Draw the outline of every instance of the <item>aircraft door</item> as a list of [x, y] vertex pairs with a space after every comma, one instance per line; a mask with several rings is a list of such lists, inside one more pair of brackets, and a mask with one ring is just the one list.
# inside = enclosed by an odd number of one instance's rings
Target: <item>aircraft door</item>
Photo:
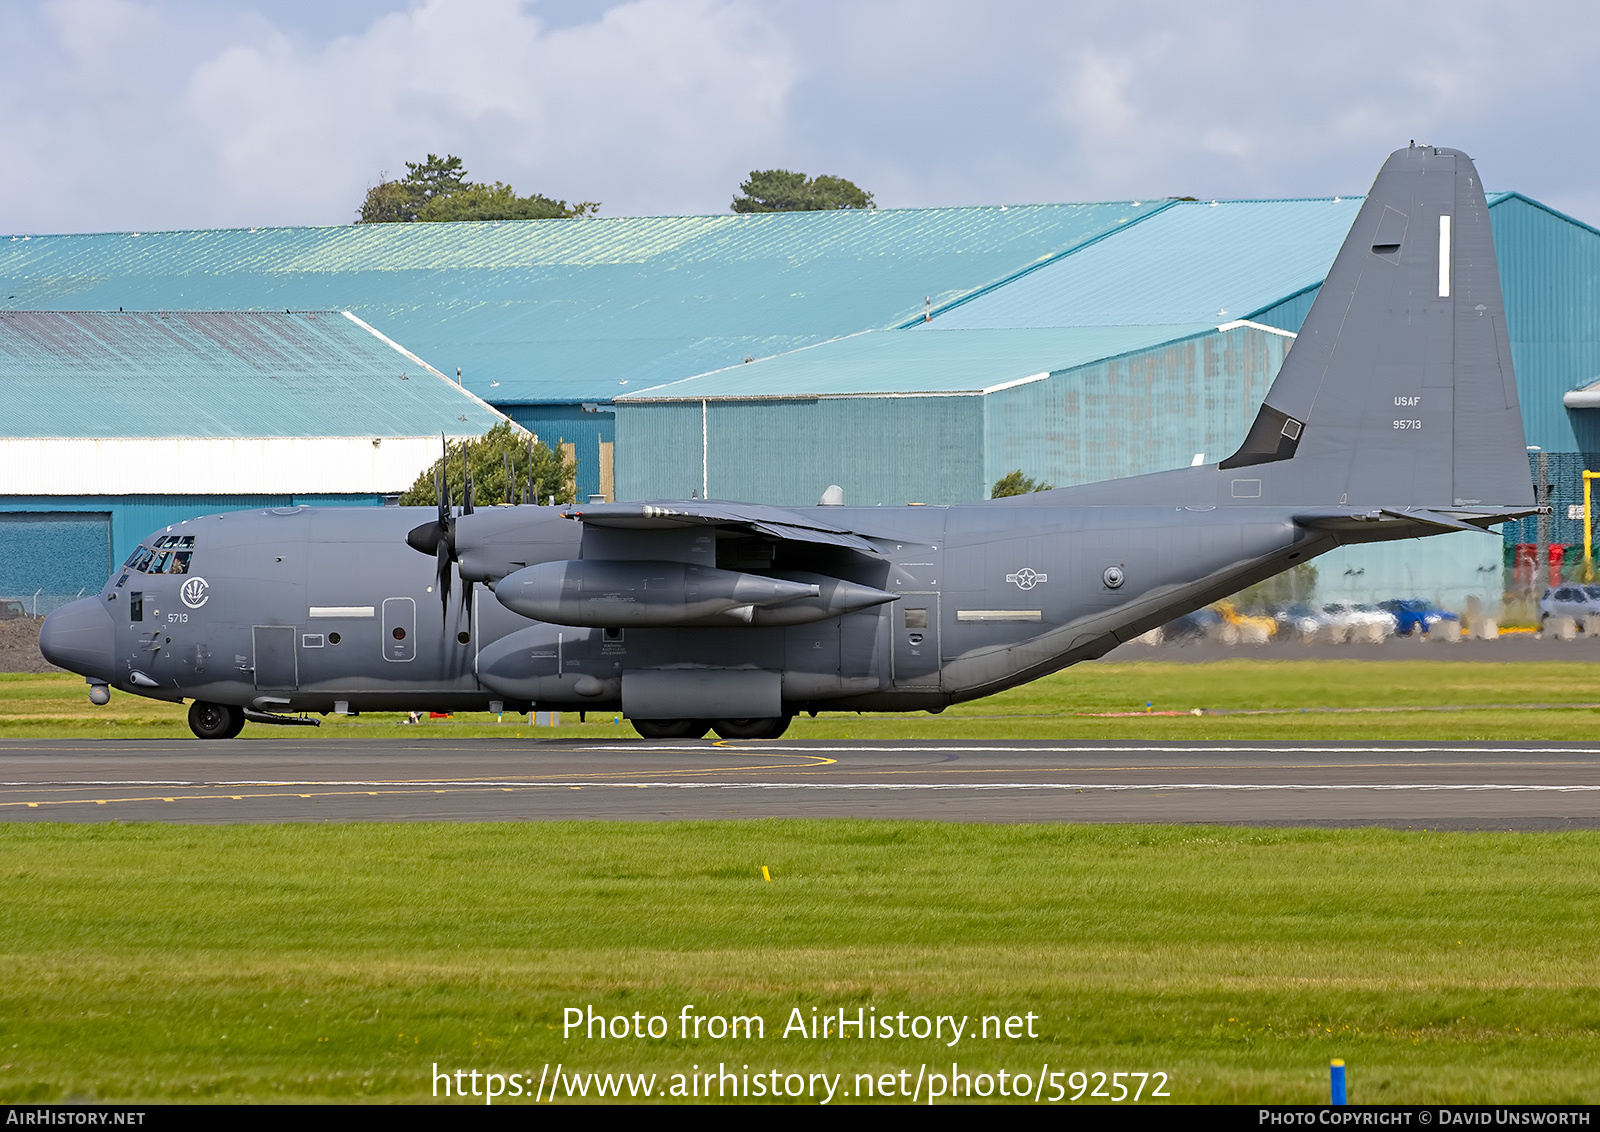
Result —
[[298, 689], [297, 658], [295, 646], [296, 629], [291, 626], [253, 626], [254, 667], [255, 687], [259, 690], [294, 690]]
[[899, 688], [922, 688], [937, 689], [940, 685], [940, 594], [936, 592], [903, 592], [899, 601], [891, 607], [890, 615], [893, 626], [894, 642], [892, 653], [894, 687]]
[[414, 659], [416, 654], [416, 604], [414, 599], [405, 597], [384, 599], [382, 611], [383, 629], [383, 654], [385, 659], [392, 662], [408, 662]]

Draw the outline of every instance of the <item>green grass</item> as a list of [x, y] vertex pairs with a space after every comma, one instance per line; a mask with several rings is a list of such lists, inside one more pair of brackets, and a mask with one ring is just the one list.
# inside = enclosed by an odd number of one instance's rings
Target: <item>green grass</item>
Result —
[[[960, 1062], [963, 1071], [1166, 1071], [1173, 1101], [1312, 1102], [1325, 1098], [1327, 1059], [1345, 1058], [1355, 1102], [1593, 1102], [1600, 1098], [1599, 834], [1501, 834], [761, 821], [705, 824], [602, 823], [217, 827], [0, 824], [0, 1101], [429, 1099], [432, 1067], [538, 1074], [542, 1066], [668, 1074], [715, 1064], [794, 1072], [880, 1073]], [[840, 715], [795, 721], [793, 738], [1592, 739], [1594, 710], [1535, 706], [1597, 700], [1591, 665], [1239, 660], [1205, 664], [1087, 665], [940, 716]], [[181, 708], [121, 695], [94, 709], [76, 677], [0, 675], [0, 736], [186, 736]], [[818, 1042], [777, 1036], [794, 1007], [981, 1016], [1039, 1015], [1040, 1040]], [[766, 1040], [562, 1040], [562, 1009], [591, 1003], [604, 1014], [761, 1014], [769, 1026]], [[627, 725], [570, 725], [556, 732], [469, 718], [411, 726], [371, 715], [290, 736], [622, 738]], [[1465, 709], [1115, 717], [1081, 714], [1144, 709], [1159, 711], [1459, 707]]]
[[[1600, 702], [1594, 665], [1581, 662], [1465, 663], [1459, 662], [1236, 659], [1202, 664], [1159, 662], [1081, 665], [1002, 694], [950, 708], [942, 714], [832, 713], [795, 720], [786, 739], [960, 739], [1409, 740], [1534, 739], [1583, 741], [1593, 738], [1600, 715], [1596, 708], [1563, 706]], [[73, 676], [0, 674], [0, 738], [188, 736], [183, 707], [116, 693], [105, 708], [91, 706], [82, 680]], [[498, 723], [483, 713], [407, 726], [393, 713], [348, 719], [329, 716], [317, 735], [411, 740], [426, 737], [635, 738], [632, 728], [607, 711], [580, 725], [574, 712], [566, 712], [560, 730], [533, 729], [513, 715]], [[246, 738], [282, 737], [282, 731], [250, 725]], [[1094, 715], [1105, 712], [1143, 712], [1148, 702], [1152, 714], [1135, 718]], [[303, 739], [314, 733], [307, 729], [288, 733]], [[1225, 714], [1256, 711], [1290, 714]]]
[[[541, 1067], [668, 1074], [723, 1063], [759, 1071], [878, 1073], [960, 1062], [964, 1071], [1166, 1071], [1174, 1102], [1315, 1102], [1326, 1098], [1327, 1060], [1345, 1058], [1355, 1102], [1593, 1102], [1600, 1098], [1599, 836], [1149, 827], [999, 826], [833, 820], [729, 823], [570, 823], [220, 827], [0, 825], [0, 1101], [428, 1099], [432, 1067], [539, 1074]], [[1038, 1040], [966, 1039], [954, 1050], [929, 1039], [825, 1042], [779, 1036], [791, 1009], [1037, 1017]], [[673, 1018], [668, 1040], [562, 1039], [562, 1009], [590, 1004], [603, 1013]], [[766, 1040], [680, 1040], [675, 1021], [685, 1002], [703, 1014], [762, 1014]]]

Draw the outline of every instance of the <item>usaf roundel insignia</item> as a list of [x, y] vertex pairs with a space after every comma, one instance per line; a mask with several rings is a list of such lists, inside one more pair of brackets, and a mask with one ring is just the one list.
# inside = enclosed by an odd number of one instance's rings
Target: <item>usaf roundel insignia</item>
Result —
[[192, 609], [198, 609], [206, 603], [209, 597], [208, 584], [203, 577], [193, 576], [185, 581], [180, 590], [180, 597], [184, 604]]
[[1048, 581], [1048, 574], [1037, 573], [1030, 568], [1024, 568], [1020, 571], [1006, 575], [1006, 581], [1017, 585], [1020, 589], [1027, 590], [1040, 583]]

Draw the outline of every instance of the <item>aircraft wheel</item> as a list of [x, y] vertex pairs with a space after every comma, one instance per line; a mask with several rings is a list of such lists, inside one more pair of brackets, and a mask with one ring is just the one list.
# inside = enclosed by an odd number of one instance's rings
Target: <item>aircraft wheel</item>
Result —
[[696, 739], [704, 737], [710, 729], [711, 725], [709, 721], [688, 719], [630, 719], [631, 724], [641, 736], [648, 739]]
[[717, 720], [713, 725], [718, 735], [724, 739], [775, 739], [780, 737], [787, 729], [793, 716], [784, 715], [778, 717]]
[[201, 739], [230, 739], [238, 736], [242, 730], [245, 720], [243, 709], [236, 706], [219, 704], [196, 700], [190, 706], [188, 713], [188, 722], [194, 734]]

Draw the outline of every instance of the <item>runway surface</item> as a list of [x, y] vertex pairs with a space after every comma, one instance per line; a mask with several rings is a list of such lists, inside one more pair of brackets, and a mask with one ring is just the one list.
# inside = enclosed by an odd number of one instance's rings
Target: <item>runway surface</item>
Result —
[[403, 744], [358, 740], [0, 741], [0, 819], [15, 821], [232, 823], [306, 821], [662, 820], [839, 816], [997, 822], [1150, 822], [1532, 830], [1600, 828], [1600, 744], [1153, 744], [969, 742], [697, 743], [441, 740]]

